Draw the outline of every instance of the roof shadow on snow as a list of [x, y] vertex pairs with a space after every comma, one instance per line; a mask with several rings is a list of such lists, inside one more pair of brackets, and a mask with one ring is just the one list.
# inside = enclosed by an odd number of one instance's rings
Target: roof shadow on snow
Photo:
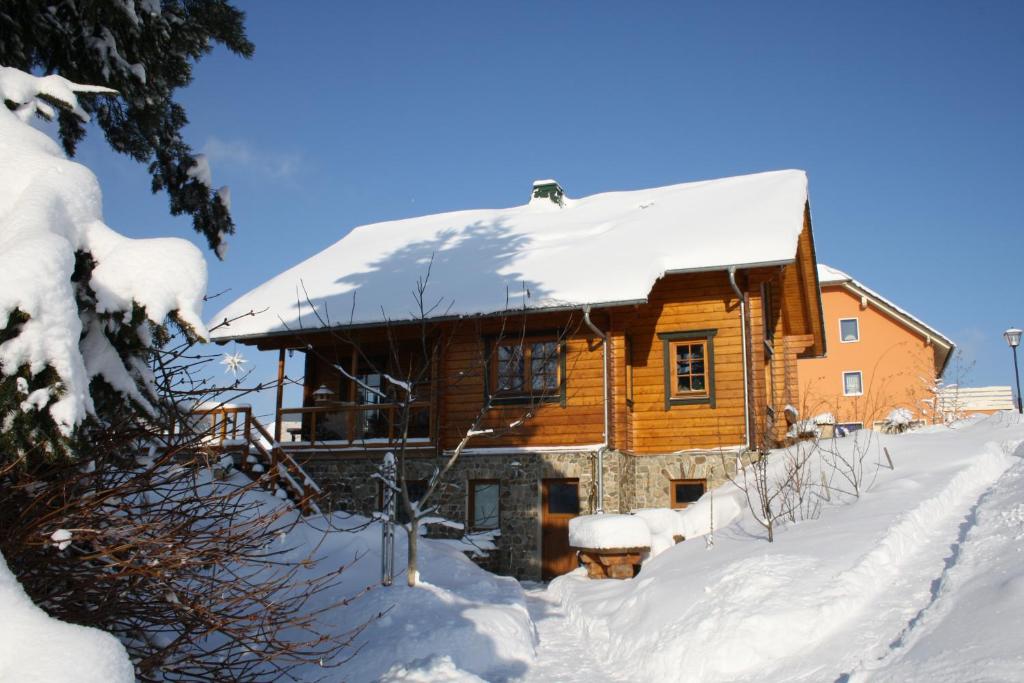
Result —
[[[550, 292], [535, 281], [524, 280], [522, 273], [508, 270], [513, 260], [530, 242], [530, 237], [515, 233], [499, 220], [492, 222], [477, 222], [464, 227], [456, 226], [439, 231], [433, 238], [406, 244], [371, 264], [369, 270], [340, 277], [335, 282], [353, 288], [344, 293], [312, 301], [321, 315], [332, 326], [384, 321], [383, 316], [396, 321], [414, 319], [419, 315], [414, 295], [418, 279], [430, 273], [424, 304], [426, 308], [435, 307], [429, 317], [442, 316], [449, 310], [456, 312], [485, 313], [517, 309], [548, 297]], [[305, 323], [321, 323], [308, 312], [309, 301], [296, 303]]]

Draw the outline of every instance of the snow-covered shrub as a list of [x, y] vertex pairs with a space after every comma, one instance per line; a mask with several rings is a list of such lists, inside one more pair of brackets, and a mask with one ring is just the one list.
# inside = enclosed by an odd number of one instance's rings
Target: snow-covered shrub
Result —
[[169, 319], [193, 338], [207, 334], [200, 316], [206, 285], [206, 266], [201, 252], [183, 239], [130, 239], [109, 228], [102, 220], [102, 197], [96, 177], [83, 165], [68, 160], [56, 142], [28, 122], [36, 116], [51, 120], [59, 110], [88, 120], [77, 95], [113, 96], [112, 90], [77, 84], [59, 76], [37, 77], [10, 67], [0, 67], [0, 180], [0, 449], [6, 458], [67, 452], [68, 441], [86, 418], [117, 409], [126, 402], [150, 410], [155, 396], [146, 360], [155, 336]]
[[914, 417], [910, 410], [903, 408], [896, 408], [891, 411], [883, 422], [882, 427], [883, 432], [891, 434], [897, 434], [906, 432], [913, 427], [915, 422]]

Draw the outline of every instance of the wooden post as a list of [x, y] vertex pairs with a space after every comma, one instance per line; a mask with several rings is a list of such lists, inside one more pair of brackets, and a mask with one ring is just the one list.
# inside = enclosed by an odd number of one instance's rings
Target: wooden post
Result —
[[274, 434], [274, 440], [279, 443], [281, 442], [282, 428], [282, 415], [281, 413], [283, 405], [283, 384], [285, 373], [285, 358], [286, 350], [282, 347], [279, 351], [278, 368], [276, 398], [276, 404]]

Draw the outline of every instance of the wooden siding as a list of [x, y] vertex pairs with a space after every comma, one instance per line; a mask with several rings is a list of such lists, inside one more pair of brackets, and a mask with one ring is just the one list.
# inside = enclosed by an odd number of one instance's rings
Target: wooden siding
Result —
[[[495, 437], [480, 437], [473, 443], [473, 447], [506, 446], [567, 446], [602, 443], [604, 426], [603, 413], [602, 352], [598, 337], [581, 325], [581, 314], [543, 315], [528, 316], [526, 334], [531, 335], [541, 331], [561, 332], [565, 338], [565, 402], [544, 402], [533, 405], [506, 405], [492, 407], [481, 428], [502, 430], [530, 410], [531, 416], [513, 432]], [[441, 370], [443, 392], [442, 448], [452, 448], [472, 423], [483, 404], [485, 393], [485, 376], [482, 359], [487, 350], [487, 342], [503, 332], [499, 322], [489, 321], [480, 325], [469, 323], [454, 327], [449, 331]], [[503, 338], [511, 340], [522, 334], [522, 320], [514, 322], [506, 321]]]
[[[734, 293], [724, 272], [668, 276], [653, 287], [648, 305], [616, 310], [612, 316], [615, 337], [627, 335], [631, 338], [634, 384], [632, 410], [626, 409], [627, 415], [618, 419], [620, 425], [628, 421], [628, 450], [636, 454], [653, 454], [684, 450], [734, 446], [743, 443], [743, 372], [739, 300]], [[665, 406], [664, 344], [657, 334], [696, 331], [713, 330], [714, 394], [714, 407], [709, 403]], [[616, 412], [626, 408], [623, 401], [616, 403]]]
[[[665, 276], [654, 285], [648, 303], [593, 311], [592, 322], [608, 336], [610, 405], [609, 441], [612, 448], [639, 455], [743, 445], [745, 436], [740, 303], [724, 271]], [[475, 438], [472, 447], [567, 447], [600, 444], [604, 438], [602, 348], [599, 338], [583, 324], [580, 311], [564, 313], [536, 313], [505, 318], [483, 318], [442, 322], [434, 327], [442, 350], [437, 359], [432, 394], [438, 448], [451, 449], [474, 420], [486, 397], [484, 359], [497, 335], [509, 340], [542, 333], [561, 334], [565, 345], [565, 400], [491, 407], [482, 427], [500, 431], [529, 412], [529, 419], [509, 433]], [[756, 446], [773, 445], [786, 437], [785, 405], [797, 403], [796, 358], [819, 343], [812, 331], [818, 301], [799, 301], [807, 295], [800, 263], [787, 266], [755, 269], [738, 273], [739, 288], [746, 293], [750, 384], [750, 442]], [[660, 334], [713, 331], [714, 401], [666, 406], [664, 347]], [[350, 352], [327, 332], [310, 337], [315, 352], [308, 354], [305, 397], [308, 404], [312, 390], [323, 383], [336, 391], [340, 377], [332, 362]], [[773, 358], [765, 352], [763, 285], [771, 287], [775, 302], [770, 323], [775, 335]], [[362, 331], [356, 341], [367, 355], [387, 348], [387, 337], [379, 331]], [[416, 326], [406, 326], [391, 333], [414, 339]], [[630, 406], [627, 375], [632, 372], [632, 400]], [[768, 428], [769, 406], [775, 415], [775, 425]]]

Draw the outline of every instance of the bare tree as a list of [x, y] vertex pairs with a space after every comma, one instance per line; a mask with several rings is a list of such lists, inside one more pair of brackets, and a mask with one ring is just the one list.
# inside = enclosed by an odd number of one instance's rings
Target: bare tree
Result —
[[[418, 496], [411, 495], [410, 484], [415, 481], [410, 461], [412, 446], [410, 431], [422, 389], [439, 379], [431, 376], [433, 361], [446, 353], [454, 335], [449, 328], [447, 335], [438, 320], [450, 310], [452, 302], [430, 298], [429, 287], [433, 258], [411, 292], [412, 310], [410, 317], [401, 327], [416, 326], [415, 351], [409, 355], [409, 346], [401, 344], [397, 336], [399, 326], [381, 311], [387, 342], [388, 367], [377, 367], [361, 342], [342, 327], [332, 325], [329, 312], [306, 297], [306, 303], [322, 329], [327, 330], [333, 340], [353, 347], [361, 363], [383, 380], [380, 386], [369, 383], [340, 364], [325, 360], [360, 391], [394, 407], [395, 421], [393, 432], [396, 436], [391, 446], [395, 459], [396, 479], [394, 491], [385, 491], [384, 502], [389, 494], [395, 495], [407, 521], [402, 525], [407, 534], [407, 584], [415, 587], [419, 576], [419, 538], [424, 525], [438, 522], [460, 527], [461, 523], [441, 518], [439, 512], [448, 492], [448, 477], [471, 442], [479, 438], [497, 438], [516, 431], [534, 415], [536, 405], [548, 395], [544, 388], [529, 387], [529, 401], [495, 427], [495, 404], [490, 391], [453, 448], [443, 453], [433, 467], [424, 489]], [[480, 342], [475, 363], [460, 370], [458, 376], [444, 379], [450, 389], [471, 378], [486, 377], [494, 350], [503, 344], [524, 347], [527, 327], [527, 310], [498, 315], [496, 332], [489, 347], [483, 343], [479, 317], [474, 321], [478, 327], [475, 336]], [[580, 325], [571, 320], [557, 336], [556, 344], [561, 345], [571, 331]], [[317, 345], [307, 344], [306, 353], [318, 354]], [[470, 547], [475, 543], [471, 534], [462, 537]], [[435, 432], [439, 434], [446, 425], [434, 424]], [[510, 298], [506, 293], [506, 311], [511, 311]], [[522, 357], [511, 357], [506, 362], [522, 362]], [[349, 322], [354, 319], [354, 300]], [[386, 488], [390, 485], [382, 479], [381, 486]]]

